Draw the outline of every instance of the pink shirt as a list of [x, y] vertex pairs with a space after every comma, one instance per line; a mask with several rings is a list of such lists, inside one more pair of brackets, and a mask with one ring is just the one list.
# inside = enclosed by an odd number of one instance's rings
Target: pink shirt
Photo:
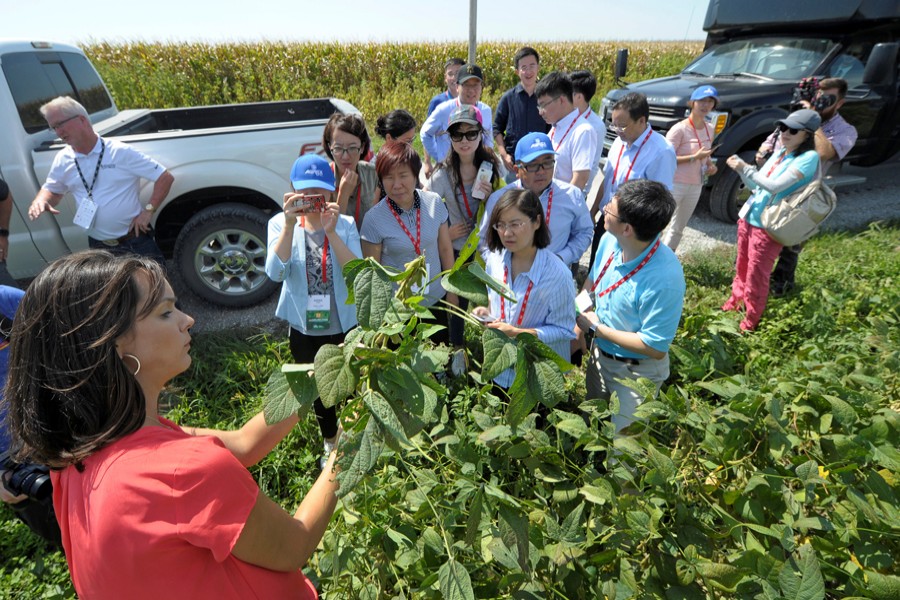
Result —
[[86, 459], [81, 473], [74, 466], [51, 472], [54, 507], [61, 526], [63, 544], [74, 586], [80, 597], [95, 600], [181, 598], [194, 600], [291, 599], [316, 599], [316, 589], [301, 572], [276, 572], [241, 561], [231, 554], [260, 490], [248, 471], [217, 438], [190, 436], [173, 423], [163, 420], [171, 428], [145, 427], [105, 447]]
[[[689, 119], [684, 119], [676, 124], [667, 132], [666, 137], [675, 150], [676, 156], [683, 156], [695, 154], [702, 147], [707, 149], [711, 147], [711, 143], [714, 137], [714, 130], [711, 124], [707, 123], [695, 130]], [[702, 161], [684, 162], [677, 164], [674, 179], [674, 183], [701, 185], [703, 176], [702, 169], [703, 160]]]

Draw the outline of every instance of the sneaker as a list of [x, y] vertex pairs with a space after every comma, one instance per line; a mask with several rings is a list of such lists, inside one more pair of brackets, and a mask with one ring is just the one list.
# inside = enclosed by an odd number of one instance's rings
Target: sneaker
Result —
[[794, 281], [786, 281], [782, 282], [774, 282], [770, 287], [770, 296], [777, 298], [784, 296], [794, 289], [795, 285]]
[[451, 354], [451, 373], [456, 377], [463, 375], [467, 369], [466, 358], [464, 350], [458, 349]]

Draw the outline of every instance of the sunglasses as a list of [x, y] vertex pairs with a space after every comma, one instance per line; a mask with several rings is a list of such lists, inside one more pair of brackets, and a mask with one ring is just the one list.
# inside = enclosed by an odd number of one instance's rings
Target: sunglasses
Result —
[[449, 134], [452, 141], [457, 142], [463, 141], [464, 136], [467, 141], [474, 141], [478, 139], [481, 134], [481, 131], [476, 129], [464, 132], [452, 132]]
[[790, 131], [791, 134], [795, 135], [799, 133], [800, 129], [793, 128], [786, 125], [782, 123], [778, 125], [779, 132], [783, 132]]

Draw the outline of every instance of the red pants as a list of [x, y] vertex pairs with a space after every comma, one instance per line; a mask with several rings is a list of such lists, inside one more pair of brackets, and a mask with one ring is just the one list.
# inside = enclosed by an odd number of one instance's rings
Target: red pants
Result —
[[771, 273], [782, 246], [770, 238], [764, 229], [752, 225], [740, 218], [738, 225], [736, 274], [732, 284], [732, 295], [721, 308], [725, 310], [739, 310], [743, 303], [747, 314], [740, 324], [742, 331], [755, 329], [765, 308], [769, 290], [769, 282]]

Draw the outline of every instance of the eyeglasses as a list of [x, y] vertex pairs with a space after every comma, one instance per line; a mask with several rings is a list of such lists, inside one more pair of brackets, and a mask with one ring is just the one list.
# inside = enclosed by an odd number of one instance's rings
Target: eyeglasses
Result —
[[524, 227], [528, 221], [516, 220], [508, 223], [502, 222], [498, 222], [493, 224], [492, 226], [494, 230], [500, 233], [507, 230], [516, 233]]
[[625, 125], [621, 125], [611, 124], [610, 128], [614, 133], [620, 134], [628, 129], [634, 122]]
[[561, 96], [556, 96], [551, 99], [543, 103], [538, 102], [537, 107], [539, 111], [543, 111], [551, 104], [555, 101], [559, 99]]
[[449, 133], [450, 137], [453, 142], [460, 142], [464, 138], [469, 141], [474, 141], [478, 139], [481, 134], [481, 131], [476, 129], [477, 130], [471, 130], [464, 132], [453, 132]]
[[361, 152], [361, 146], [353, 146], [345, 147], [337, 145], [331, 145], [330, 148], [333, 154], [336, 155], [350, 156], [357, 155]]
[[536, 63], [532, 64], [521, 64], [518, 66], [518, 70], [523, 72], [527, 72], [536, 71], [540, 66]]
[[628, 223], [618, 215], [609, 211], [608, 207], [605, 207], [602, 212], [603, 212], [604, 216], [607, 217], [611, 216], [616, 218], [619, 222], [624, 223]]
[[520, 166], [525, 169], [526, 172], [531, 173], [536, 173], [542, 170], [552, 171], [555, 166], [555, 160], [550, 160], [537, 163], [532, 163], [526, 164], [520, 163]]
[[782, 123], [778, 125], [779, 132], [783, 132], [790, 131], [790, 133], [794, 135], [798, 134], [800, 130], [795, 128], [790, 127]]
[[81, 116], [82, 115], [74, 115], [63, 120], [55, 124], [49, 124], [49, 128], [52, 130], [56, 130], [60, 128], [68, 122]]

